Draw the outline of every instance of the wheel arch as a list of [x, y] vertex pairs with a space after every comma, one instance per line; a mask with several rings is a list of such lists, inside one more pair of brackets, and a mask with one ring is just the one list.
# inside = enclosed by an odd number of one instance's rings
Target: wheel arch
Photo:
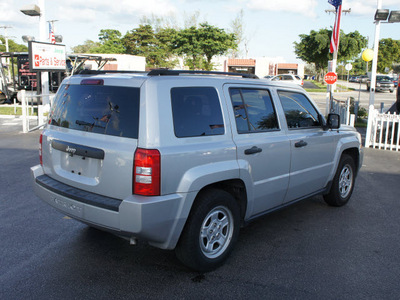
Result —
[[345, 149], [342, 153], [341, 156], [342, 158], [343, 154], [346, 154], [352, 157], [356, 168], [355, 167], [356, 176], [358, 173], [358, 171], [360, 167], [360, 154], [358, 149], [356, 148], [347, 148], [349, 149]]
[[231, 179], [217, 182], [204, 186], [197, 194], [192, 205], [191, 211], [200, 197], [201, 199], [201, 194], [210, 190], [215, 189], [223, 190], [233, 196], [240, 209], [240, 218], [241, 224], [243, 224], [247, 209], [247, 193], [245, 183], [240, 179]]

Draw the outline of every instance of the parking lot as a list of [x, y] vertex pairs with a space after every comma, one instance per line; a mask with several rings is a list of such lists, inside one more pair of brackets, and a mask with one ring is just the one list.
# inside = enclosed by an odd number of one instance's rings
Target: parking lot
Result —
[[9, 118], [0, 118], [0, 160], [1, 164], [0, 223], [0, 299], [180, 299], [184, 298], [199, 299], [215, 298], [226, 299], [296, 299], [400, 299], [400, 290], [398, 280], [400, 276], [400, 221], [400, 153], [365, 148], [364, 164], [358, 177], [353, 197], [347, 206], [340, 208], [328, 207], [321, 197], [314, 197], [259, 219], [242, 229], [235, 249], [225, 265], [213, 272], [201, 274], [190, 271], [180, 264], [172, 251], [163, 251], [141, 242], [136, 246], [130, 246], [128, 242], [112, 235], [96, 230], [62, 215], [38, 199], [33, 193], [30, 180], [29, 168], [38, 163], [38, 149], [39, 131], [23, 134], [19, 119]]

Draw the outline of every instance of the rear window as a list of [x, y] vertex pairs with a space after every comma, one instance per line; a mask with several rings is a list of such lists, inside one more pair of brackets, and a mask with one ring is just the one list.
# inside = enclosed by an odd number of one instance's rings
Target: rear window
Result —
[[180, 87], [171, 89], [171, 100], [173, 115], [174, 127], [175, 135], [180, 138], [189, 137], [195, 137], [215, 135], [220, 135], [224, 134], [224, 124], [218, 94], [214, 87]]
[[77, 130], [101, 134], [124, 137], [137, 139], [138, 135], [139, 111], [139, 88], [96, 85], [62, 85], [59, 90], [52, 109], [51, 118], [51, 125]]

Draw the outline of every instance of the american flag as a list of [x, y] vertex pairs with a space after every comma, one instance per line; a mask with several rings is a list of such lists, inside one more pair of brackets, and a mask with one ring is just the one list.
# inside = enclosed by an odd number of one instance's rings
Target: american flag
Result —
[[55, 44], [56, 42], [54, 33], [53, 28], [51, 23], [49, 21], [49, 39], [50, 43]]
[[339, 43], [340, 29], [340, 23], [342, 11], [342, 0], [328, 0], [328, 3], [334, 6], [336, 10], [336, 14], [334, 27], [332, 33], [331, 41], [330, 46], [330, 53], [333, 53], [338, 50]]

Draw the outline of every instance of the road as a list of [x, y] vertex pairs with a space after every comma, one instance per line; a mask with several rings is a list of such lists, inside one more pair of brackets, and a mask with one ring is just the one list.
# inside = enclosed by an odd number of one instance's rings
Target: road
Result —
[[321, 197], [314, 197], [259, 219], [242, 229], [235, 249], [225, 265], [213, 272], [201, 274], [190, 271], [180, 264], [173, 252], [160, 250], [141, 242], [136, 246], [130, 246], [128, 242], [115, 236], [88, 227], [59, 213], [36, 197], [33, 193], [30, 180], [29, 168], [38, 163], [38, 143], [40, 131], [22, 134], [18, 119], [0, 119], [0, 162], [1, 166], [0, 225], [0, 299], [212, 299], [399, 299], [400, 257], [400, 224], [399, 220], [400, 204], [400, 153], [370, 149], [366, 149], [364, 165], [358, 177], [353, 197], [347, 206], [340, 208], [328, 207]]

